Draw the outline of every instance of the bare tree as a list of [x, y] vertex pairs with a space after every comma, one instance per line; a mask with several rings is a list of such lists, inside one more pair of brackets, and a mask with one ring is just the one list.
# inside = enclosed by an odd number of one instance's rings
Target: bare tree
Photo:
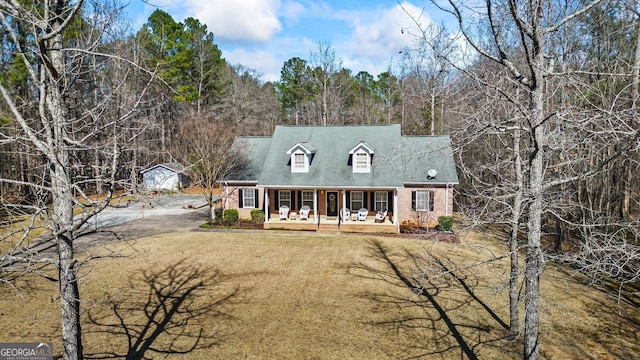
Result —
[[233, 67], [228, 66], [226, 70], [226, 76], [228, 80], [227, 89], [216, 108], [219, 115], [216, 120], [225, 122], [231, 126], [240, 129], [243, 134], [260, 135], [272, 134], [278, 114], [278, 98], [271, 83], [263, 84], [259, 79], [261, 75], [255, 70], [238, 65]]
[[450, 34], [442, 24], [437, 26], [432, 24], [425, 29], [420, 29], [415, 35], [411, 29], [402, 32], [415, 38], [414, 45], [402, 51], [402, 60], [401, 69], [404, 87], [403, 96], [403, 105], [404, 109], [402, 123], [405, 132], [414, 133], [425, 133], [431, 135], [443, 133], [447, 127], [443, 124], [445, 117], [445, 103], [455, 92], [451, 85], [455, 83], [455, 77], [459, 73], [451, 63], [459, 63], [455, 59], [461, 52], [454, 36]]
[[[0, 182], [16, 184], [29, 189], [33, 196], [27, 199], [3, 199], [10, 231], [1, 239], [11, 247], [0, 258], [3, 273], [48, 273], [41, 267], [51, 265], [57, 269], [57, 276], [46, 275], [59, 283], [62, 326], [63, 355], [67, 359], [83, 358], [80, 318], [79, 268], [84, 264], [75, 257], [75, 244], [82, 236], [85, 223], [109, 205], [117, 189], [126, 188], [126, 180], [122, 180], [121, 156], [134, 135], [126, 130], [128, 122], [135, 114], [134, 109], [144, 95], [144, 91], [133, 96], [122, 92], [122, 85], [131, 73], [130, 63], [102, 51], [108, 48], [108, 27], [118, 24], [115, 4], [89, 1], [46, 0], [33, 2], [0, 1], [0, 17], [7, 46], [13, 47], [15, 63], [20, 65], [31, 90], [19, 97], [15, 89], [0, 83], [0, 91], [4, 105], [10, 114], [14, 132], [6, 132], [7, 128], [0, 128], [1, 138], [19, 145], [28, 158], [32, 168], [30, 177], [20, 180], [2, 178]], [[46, 241], [55, 245], [55, 255], [41, 254], [27, 243], [40, 225], [50, 233]], [[105, 189], [105, 195], [98, 200], [86, 192], [87, 184], [97, 182]], [[28, 215], [27, 220], [16, 223], [16, 212]], [[1, 281], [10, 282], [13, 277], [5, 275]]]
[[219, 182], [232, 171], [236, 169], [243, 163], [242, 150], [232, 147], [236, 134], [236, 128], [224, 123], [220, 123], [206, 117], [195, 117], [181, 122], [178, 128], [176, 146], [173, 150], [174, 157], [189, 167], [193, 184], [199, 186], [209, 206], [211, 223], [215, 220], [215, 206], [217, 202], [216, 191], [220, 184]]
[[312, 77], [319, 95], [321, 114], [321, 125], [326, 126], [330, 123], [336, 122], [329, 119], [330, 113], [329, 107], [334, 107], [339, 105], [340, 97], [331, 97], [342, 86], [341, 82], [335, 80], [335, 75], [339, 73], [342, 67], [342, 60], [336, 55], [334, 50], [327, 43], [319, 42], [317, 51], [311, 53]]
[[[470, 14], [461, 1], [449, 0], [446, 7], [440, 3], [433, 1], [434, 5], [454, 16], [458, 23], [460, 32], [471, 49], [482, 58], [492, 62], [506, 71], [514, 85], [514, 90], [520, 88], [524, 93], [521, 99], [515, 91], [498, 91], [511, 104], [518, 120], [514, 129], [513, 144], [526, 137], [527, 148], [522, 149], [523, 164], [527, 171], [520, 192], [513, 193], [515, 200], [521, 195], [522, 214], [526, 215], [527, 238], [525, 252], [525, 284], [524, 359], [535, 359], [539, 357], [539, 327], [540, 279], [545, 263], [541, 241], [543, 216], [545, 212], [545, 190], [549, 188], [546, 176], [550, 159], [551, 131], [557, 129], [550, 125], [556, 109], [549, 104], [553, 94], [550, 88], [550, 80], [556, 73], [556, 63], [563, 60], [563, 54], [556, 45], [559, 31], [601, 2], [597, 0], [586, 4], [568, 3], [566, 7], [555, 6], [551, 1], [530, 1], [522, 3], [514, 1], [486, 1], [482, 7], [474, 8], [475, 14]], [[474, 77], [480, 86], [492, 86], [481, 74]], [[511, 225], [518, 224], [516, 208], [512, 208]], [[483, 32], [475, 32], [472, 26], [475, 21], [479, 22], [479, 27]]]

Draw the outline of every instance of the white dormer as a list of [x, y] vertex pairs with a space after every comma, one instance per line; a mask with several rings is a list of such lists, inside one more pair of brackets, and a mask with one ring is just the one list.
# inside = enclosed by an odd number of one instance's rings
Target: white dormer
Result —
[[296, 144], [285, 153], [290, 156], [291, 173], [308, 173], [313, 154], [315, 154], [316, 150], [310, 143], [301, 142]]
[[351, 149], [349, 153], [352, 158], [352, 169], [353, 173], [370, 173], [371, 169], [372, 158], [374, 153], [374, 149], [363, 141], [362, 141]]

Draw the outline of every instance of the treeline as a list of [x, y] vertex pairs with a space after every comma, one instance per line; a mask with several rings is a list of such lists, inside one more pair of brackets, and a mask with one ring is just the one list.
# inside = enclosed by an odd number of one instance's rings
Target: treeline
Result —
[[[103, 187], [100, 182], [112, 170], [107, 165], [109, 155], [101, 151], [101, 143], [110, 119], [126, 117], [126, 124], [119, 122], [122, 131], [130, 133], [130, 140], [120, 153], [119, 179], [134, 179], [139, 171], [150, 164], [174, 160], [177, 146], [187, 140], [176, 138], [179, 126], [194, 118], [236, 129], [239, 135], [270, 135], [276, 124], [322, 125], [401, 123], [406, 134], [440, 133], [446, 131], [442, 125], [444, 96], [429, 98], [422, 67], [408, 71], [393, 69], [375, 76], [363, 71], [354, 74], [342, 66], [342, 62], [329, 45], [320, 43], [310, 59], [292, 58], [283, 64], [280, 82], [261, 82], [259, 73], [252, 69], [228, 63], [215, 43], [214, 35], [194, 17], [178, 23], [166, 12], [157, 9], [133, 36], [122, 23], [116, 9], [102, 8], [100, 12], [110, 23], [92, 14], [97, 8], [87, 4], [84, 16], [78, 18], [65, 37], [67, 47], [88, 48], [95, 52], [67, 57], [71, 72], [62, 95], [76, 134], [91, 134], [95, 148], [75, 151], [72, 170], [75, 176], [86, 181], [85, 185], [99, 192]], [[29, 186], [43, 171], [45, 163], [36, 150], [30, 149], [23, 143], [7, 139], [18, 130], [7, 105], [3, 103], [3, 133], [6, 137], [1, 149], [0, 178], [14, 179], [0, 183], [0, 195], [5, 196], [35, 196]], [[38, 116], [39, 89], [29, 76], [29, 69], [13, 58], [21, 47], [36, 46], [34, 39], [24, 38], [16, 42], [5, 33], [0, 78], [30, 116]], [[14, 20], [13, 25], [19, 28], [24, 24]]]

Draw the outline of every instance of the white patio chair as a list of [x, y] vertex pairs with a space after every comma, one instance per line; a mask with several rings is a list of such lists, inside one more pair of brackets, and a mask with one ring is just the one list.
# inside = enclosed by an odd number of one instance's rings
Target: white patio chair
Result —
[[299, 209], [300, 220], [308, 220], [309, 212], [310, 212], [310, 208], [308, 205], [304, 205]]
[[376, 223], [377, 222], [384, 222], [386, 218], [387, 214], [387, 210], [385, 209], [377, 212], [374, 219]]
[[358, 210], [358, 220], [361, 221], [366, 221], [368, 214], [368, 209], [364, 208], [362, 208]]
[[282, 220], [287, 220], [288, 218], [289, 211], [289, 207], [285, 205], [284, 206], [280, 206], [279, 211], [279, 219]]
[[341, 211], [341, 218], [343, 222], [345, 222], [349, 220], [350, 214], [350, 210], [347, 208], [343, 208]]

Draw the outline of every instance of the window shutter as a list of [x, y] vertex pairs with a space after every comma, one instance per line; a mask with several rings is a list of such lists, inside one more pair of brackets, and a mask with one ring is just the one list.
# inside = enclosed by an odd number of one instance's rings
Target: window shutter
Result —
[[368, 209], [368, 194], [367, 192], [363, 192], [363, 207]]
[[274, 207], [276, 211], [278, 210], [280, 206], [279, 201], [279, 191], [274, 191], [274, 199], [275, 199], [274, 203], [275, 207]]
[[302, 191], [298, 191], [296, 192], [297, 200], [297, 207], [299, 210], [302, 206]]
[[435, 192], [433, 191], [428, 191], [429, 201], [429, 211], [434, 211], [434, 202]]
[[416, 210], [416, 191], [412, 191], [411, 193], [412, 203], [412, 210]]
[[258, 189], [254, 189], [255, 193], [255, 208], [260, 208], [259, 203], [259, 191]]
[[[346, 194], [346, 203], [344, 207], [349, 208], [351, 208], [351, 202], [350, 195], [350, 191], [347, 191]], [[356, 209], [352, 209], [350, 210], [354, 210]]]
[[393, 191], [389, 191], [388, 193], [387, 206], [388, 208], [385, 210], [392, 212], [394, 207], [393, 205], [393, 201], [394, 195], [393, 197], [394, 192]]
[[238, 189], [239, 199], [238, 198], [239, 204], [239, 208], [243, 208], [243, 189]]
[[375, 192], [371, 191], [373, 192], [369, 192], [370, 202], [370, 210], [375, 210]]

